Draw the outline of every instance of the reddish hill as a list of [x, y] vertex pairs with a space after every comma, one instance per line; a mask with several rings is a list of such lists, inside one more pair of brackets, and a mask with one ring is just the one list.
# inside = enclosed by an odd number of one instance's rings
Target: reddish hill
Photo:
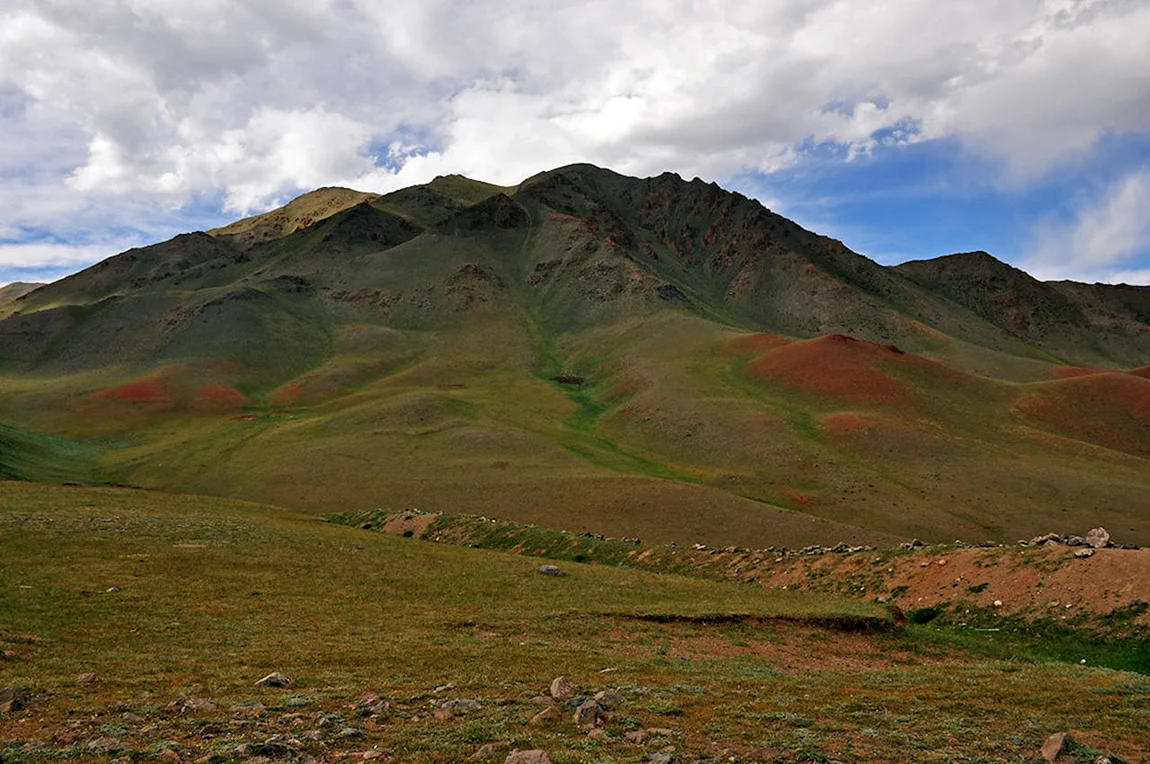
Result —
[[1130, 374], [1144, 378], [1150, 379], [1150, 366], [1146, 366], [1140, 368], [1134, 369], [1129, 372]]
[[1076, 438], [1137, 455], [1150, 456], [1150, 448], [1145, 433], [1150, 430], [1150, 379], [1135, 374], [1112, 372], [1085, 375], [1029, 385], [1015, 405], [1015, 409], [1030, 421]]
[[917, 366], [937, 364], [906, 353], [893, 346], [880, 345], [839, 334], [832, 334], [812, 340], [792, 343], [778, 348], [750, 362], [748, 368], [755, 377], [779, 383], [794, 389], [810, 390], [822, 395], [856, 403], [903, 404], [911, 402], [913, 397], [908, 386], [887, 371], [891, 365]]

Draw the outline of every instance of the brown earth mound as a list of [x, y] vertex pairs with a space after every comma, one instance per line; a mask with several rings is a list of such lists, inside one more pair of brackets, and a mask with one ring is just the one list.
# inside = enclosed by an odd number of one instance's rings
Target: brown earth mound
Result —
[[145, 403], [152, 404], [170, 401], [170, 394], [165, 380], [161, 378], [151, 377], [122, 384], [96, 393], [91, 396], [94, 400], [123, 402], [128, 403]]
[[1136, 376], [1144, 378], [1150, 379], [1150, 366], [1146, 366], [1131, 370], [1129, 373]]
[[1015, 410], [1030, 421], [1082, 440], [1138, 455], [1150, 456], [1150, 447], [1145, 436], [1150, 423], [1150, 379], [1125, 373], [1113, 372], [1087, 375], [1029, 385], [1015, 405]]
[[792, 343], [776, 349], [750, 362], [748, 367], [752, 374], [761, 379], [778, 382], [788, 387], [814, 391], [822, 395], [858, 403], [904, 404], [912, 401], [911, 391], [901, 382], [881, 369], [884, 364], [908, 362], [908, 357], [927, 363], [892, 346], [884, 346], [842, 335], [834, 334], [812, 340]]
[[251, 404], [252, 400], [236, 389], [225, 385], [216, 384], [203, 387], [196, 393], [193, 404], [195, 409], [203, 411], [218, 411], [238, 409]]

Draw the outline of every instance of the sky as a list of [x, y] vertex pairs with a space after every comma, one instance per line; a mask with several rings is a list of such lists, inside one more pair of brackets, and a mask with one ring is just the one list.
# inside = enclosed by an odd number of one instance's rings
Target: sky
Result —
[[1150, 284], [1150, 0], [627, 0], [73, 0], [0, 0], [0, 282], [56, 279], [124, 249], [215, 226], [280, 205], [303, 191], [330, 184], [383, 193], [452, 173], [506, 185], [572, 162], [589, 162], [638, 177], [673, 171], [735, 189], [879, 262], [890, 263], [982, 249], [1041, 278]]

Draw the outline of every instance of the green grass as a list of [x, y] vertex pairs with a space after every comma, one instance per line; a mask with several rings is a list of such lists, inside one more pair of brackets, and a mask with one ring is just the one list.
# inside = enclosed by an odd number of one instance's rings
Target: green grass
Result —
[[[4, 761], [101, 758], [86, 747], [95, 738], [113, 736], [118, 754], [148, 759], [167, 746], [190, 758], [234, 756], [238, 745], [263, 746], [274, 734], [297, 740], [295, 751], [315, 755], [379, 748], [401, 761], [459, 761], [487, 742], [503, 739], [520, 748], [543, 747], [557, 763], [640, 760], [671, 742], [688, 758], [771, 747], [782, 761], [829, 759], [952, 761], [958, 756], [999, 760], [1032, 756], [1042, 738], [1070, 718], [1084, 740], [1133, 759], [1144, 745], [1146, 680], [1136, 674], [1079, 666], [1003, 661], [902, 632], [863, 633], [839, 630], [853, 618], [887, 618], [878, 606], [598, 565], [563, 564], [570, 575], [558, 578], [537, 574], [533, 559], [370, 533], [252, 503], [120, 489], [62, 488], [8, 482], [0, 487], [0, 660], [5, 684], [31, 690], [28, 711], [0, 717]], [[589, 688], [618, 687], [628, 702], [597, 740], [563, 720], [539, 727], [525, 723], [540, 708], [530, 700], [560, 673]], [[479, 699], [479, 707], [443, 721], [430, 714], [441, 699]], [[283, 690], [256, 688], [253, 681], [274, 669], [289, 674], [296, 684]], [[670, 727], [672, 736], [634, 745], [622, 736], [630, 729]], [[215, 709], [183, 710], [189, 697], [210, 700]], [[337, 736], [345, 725], [360, 730], [362, 740]], [[94, 685], [75, 681], [88, 670], [100, 676]], [[1072, 682], [1076, 692], [1048, 692]], [[369, 694], [381, 698], [376, 705], [360, 705]]]

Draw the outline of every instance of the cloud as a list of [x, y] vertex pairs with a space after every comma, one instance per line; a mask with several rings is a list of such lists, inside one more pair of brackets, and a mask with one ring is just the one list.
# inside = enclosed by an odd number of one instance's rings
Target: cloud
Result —
[[1138, 256], [1150, 253], [1150, 166], [1131, 172], [1112, 186], [1099, 198], [1083, 205], [1069, 223], [1049, 225], [1036, 234], [1034, 248], [1023, 266], [1038, 278], [1137, 283], [1150, 283], [1150, 270], [1129, 268]]
[[262, 209], [311, 186], [340, 184], [384, 191], [454, 171], [505, 184], [570, 161], [591, 161], [638, 175], [668, 170], [722, 180], [795, 166], [820, 147], [832, 146], [848, 160], [884, 147], [955, 137], [970, 153], [1000, 162], [1004, 184], [1025, 184], [1089, 151], [1106, 134], [1150, 132], [1150, 70], [1143, 63], [1150, 4], [1131, 0], [1002, 0], [994, 4], [908, 0], [877, 4], [830, 0], [748, 3], [731, 0], [484, 0], [10, 0], [0, 12], [0, 120], [8, 140], [0, 152], [0, 173], [18, 178], [27, 201], [0, 211], [0, 232], [37, 228], [76, 212], [83, 227], [119, 217], [134, 205], [172, 211], [205, 197], [220, 198], [229, 213]]

